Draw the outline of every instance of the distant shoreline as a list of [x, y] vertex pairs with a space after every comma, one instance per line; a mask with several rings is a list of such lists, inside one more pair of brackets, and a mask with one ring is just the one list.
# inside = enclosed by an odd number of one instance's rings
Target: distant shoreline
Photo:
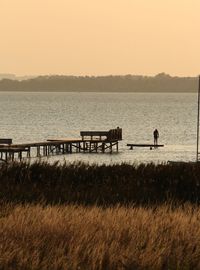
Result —
[[155, 92], [151, 91], [138, 91], [132, 92], [128, 91], [124, 92], [114, 91], [70, 91], [52, 90], [51, 91], [45, 90], [47, 91], [39, 90], [5, 90], [0, 90], [0, 93], [70, 93], [74, 94], [83, 93], [95, 93], [104, 94], [108, 93], [119, 94], [146, 94], [144, 93], [153, 94], [190, 94], [194, 94], [197, 92], [195, 91], [183, 91], [185, 92], [177, 91], [159, 91]]
[[18, 80], [14, 79], [4, 78], [0, 80], [0, 91], [7, 92], [76, 92], [81, 92], [124, 93], [193, 93], [197, 92], [198, 84], [198, 77], [173, 77], [164, 73], [161, 73], [153, 77], [147, 76], [128, 75], [120, 76], [101, 76], [97, 77], [91, 76], [41, 76], [22, 80]]

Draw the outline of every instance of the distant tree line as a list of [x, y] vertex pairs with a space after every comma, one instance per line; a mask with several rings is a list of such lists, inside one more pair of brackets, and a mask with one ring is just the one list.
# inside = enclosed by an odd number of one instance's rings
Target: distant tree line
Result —
[[33, 78], [24, 80], [4, 79], [0, 80], [0, 91], [31, 91], [38, 92], [42, 91], [69, 92], [193, 92], [197, 91], [198, 83], [197, 77], [173, 77], [164, 73], [160, 73], [154, 77], [150, 76], [127, 75], [121, 76], [97, 76], [99, 77], [91, 76], [60, 76], [56, 75], [50, 76], [40, 76]]

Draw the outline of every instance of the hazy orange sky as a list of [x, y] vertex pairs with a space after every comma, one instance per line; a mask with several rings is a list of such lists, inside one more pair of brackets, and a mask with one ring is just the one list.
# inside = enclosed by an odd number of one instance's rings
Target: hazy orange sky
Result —
[[127, 74], [140, 74], [153, 75], [163, 71], [172, 75], [187, 75], [192, 76], [200, 73], [200, 0], [0, 0], [0, 73], [14, 73], [18, 75], [32, 75], [45, 74], [88, 75]]

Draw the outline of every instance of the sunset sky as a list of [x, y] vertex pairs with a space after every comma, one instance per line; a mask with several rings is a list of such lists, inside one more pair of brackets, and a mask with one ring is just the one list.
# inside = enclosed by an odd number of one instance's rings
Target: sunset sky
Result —
[[160, 72], [165, 72], [172, 75], [187, 76], [194, 76], [200, 73], [200, 0], [0, 0], [0, 73], [13, 73], [20, 75], [58, 74], [75, 75], [141, 74], [154, 75]]

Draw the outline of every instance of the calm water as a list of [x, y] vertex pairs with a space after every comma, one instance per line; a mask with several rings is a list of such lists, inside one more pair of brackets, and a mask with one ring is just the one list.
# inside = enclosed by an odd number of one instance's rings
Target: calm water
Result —
[[[123, 141], [119, 143], [120, 154], [75, 154], [56, 157], [62, 160], [65, 159], [71, 161], [78, 160], [82, 160], [90, 162], [138, 162], [142, 161], [149, 162], [159, 162], [171, 160], [179, 160], [190, 161], [195, 160], [196, 142], [197, 94], [167, 94], [127, 93], [123, 94], [115, 93], [18, 93], [14, 92], [10, 93], [0, 92], [0, 137], [7, 137], [12, 138], [14, 143], [25, 142], [43, 141], [49, 138], [61, 138], [65, 137], [74, 138], [78, 138], [81, 130], [108, 130], [118, 126], [123, 128]], [[152, 143], [153, 139], [152, 132], [156, 127], [160, 134], [159, 143], [165, 144], [164, 148], [154, 150], [144, 149], [137, 149], [130, 151], [126, 145], [128, 143]]]

